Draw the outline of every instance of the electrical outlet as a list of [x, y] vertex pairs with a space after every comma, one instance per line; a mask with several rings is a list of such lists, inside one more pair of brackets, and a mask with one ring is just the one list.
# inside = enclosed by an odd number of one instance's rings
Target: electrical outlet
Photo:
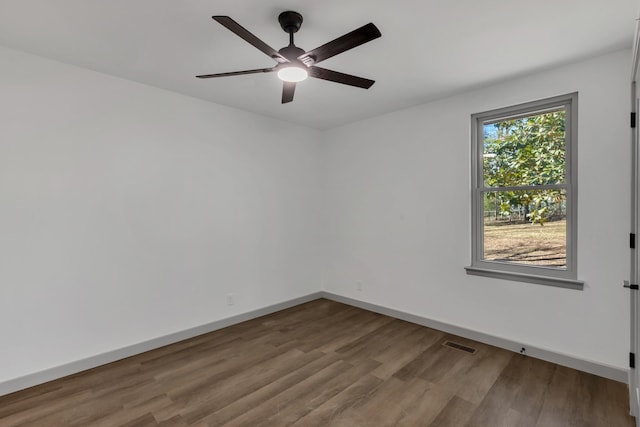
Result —
[[525, 355], [526, 355], [526, 351], [525, 347], [522, 347], [520, 351], [520, 354]]
[[226, 295], [226, 302], [228, 306], [230, 306], [234, 305], [234, 295], [231, 293], [230, 293]]
[[362, 291], [363, 289], [363, 287], [362, 282], [358, 281], [356, 287], [358, 291]]

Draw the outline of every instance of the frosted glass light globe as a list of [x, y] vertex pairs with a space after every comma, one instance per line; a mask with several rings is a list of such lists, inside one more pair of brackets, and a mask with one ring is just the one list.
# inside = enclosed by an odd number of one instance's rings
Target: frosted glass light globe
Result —
[[296, 66], [288, 66], [286, 67], [282, 67], [278, 72], [278, 77], [282, 80], [288, 82], [299, 82], [305, 80], [308, 76], [307, 70]]

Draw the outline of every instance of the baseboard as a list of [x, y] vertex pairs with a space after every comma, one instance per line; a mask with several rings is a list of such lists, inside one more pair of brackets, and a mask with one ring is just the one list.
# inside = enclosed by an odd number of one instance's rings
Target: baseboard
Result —
[[424, 326], [512, 351], [518, 353], [524, 345], [527, 356], [533, 357], [620, 382], [628, 384], [629, 370], [588, 360], [546, 349], [477, 331], [394, 309], [323, 291], [320, 295], [324, 298], [353, 306]]
[[311, 294], [219, 320], [203, 325], [163, 336], [125, 347], [72, 362], [34, 373], [19, 377], [0, 383], [0, 396], [8, 394], [83, 371], [155, 349], [200, 335], [207, 333], [249, 320], [279, 311], [321, 298], [323, 293], [318, 292]]

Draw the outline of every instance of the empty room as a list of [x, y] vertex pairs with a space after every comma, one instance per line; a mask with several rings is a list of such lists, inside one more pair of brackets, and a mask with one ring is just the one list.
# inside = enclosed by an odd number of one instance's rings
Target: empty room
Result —
[[636, 0], [336, 1], [0, 0], [0, 426], [290, 426], [533, 426], [640, 426], [640, 308], [638, 240], [640, 185], [637, 121], [640, 69], [640, 3]]

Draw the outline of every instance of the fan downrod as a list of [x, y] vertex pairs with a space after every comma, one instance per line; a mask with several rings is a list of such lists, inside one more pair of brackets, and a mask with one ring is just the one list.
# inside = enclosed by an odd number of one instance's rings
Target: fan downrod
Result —
[[284, 31], [290, 34], [295, 33], [299, 30], [303, 21], [302, 15], [296, 12], [292, 11], [285, 11], [278, 16], [278, 20], [281, 26]]

